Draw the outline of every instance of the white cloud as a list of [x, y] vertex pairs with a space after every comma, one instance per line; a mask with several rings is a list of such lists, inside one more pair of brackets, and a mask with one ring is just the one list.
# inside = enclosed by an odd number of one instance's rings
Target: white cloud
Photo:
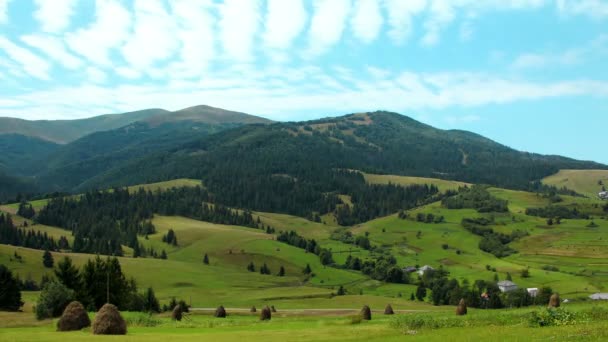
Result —
[[411, 35], [413, 24], [413, 17], [423, 11], [427, 5], [427, 0], [410, 0], [406, 1], [400, 0], [385, 0], [386, 10], [388, 14], [388, 22], [390, 26], [388, 33], [394, 43], [400, 44]]
[[424, 27], [426, 31], [421, 40], [423, 45], [430, 46], [437, 44], [440, 38], [440, 32], [455, 19], [455, 11], [450, 1], [448, 0], [432, 0], [428, 17], [424, 24]]
[[142, 71], [149, 69], [155, 62], [162, 61], [173, 55], [177, 45], [174, 35], [176, 31], [175, 22], [165, 9], [163, 3], [159, 0], [135, 0], [134, 5], [134, 23], [132, 36], [128, 38], [121, 51], [126, 61], [130, 64], [132, 68]]
[[221, 41], [224, 51], [229, 59], [236, 60], [250, 60], [254, 58], [253, 54], [254, 40], [260, 25], [260, 1], [256, 0], [243, 1], [239, 0], [225, 0], [224, 4], [219, 5], [219, 10], [221, 18], [219, 24]]
[[15, 44], [4, 37], [0, 37], [0, 49], [5, 51], [9, 58], [13, 60], [16, 63], [20, 64], [24, 72], [36, 78], [45, 80], [49, 80], [49, 73], [50, 65], [46, 61], [30, 51]]
[[107, 74], [98, 68], [94, 67], [87, 67], [86, 72], [88, 81], [94, 83], [102, 83], [106, 82], [107, 78]]
[[171, 1], [172, 13], [177, 23], [178, 27], [176, 35], [181, 45], [179, 52], [180, 59], [170, 65], [171, 72], [175, 77], [182, 78], [195, 78], [200, 76], [205, 71], [215, 55], [214, 36], [214, 19], [210, 12], [211, 10], [211, 1], [206, 2], [200, 1], [194, 2], [186, 0]]
[[378, 0], [358, 0], [355, 6], [353, 17], [352, 15], [351, 23], [355, 37], [365, 43], [370, 43], [376, 39], [382, 26], [383, 20]]
[[557, 0], [556, 4], [559, 12], [564, 15], [583, 15], [599, 19], [608, 18], [608, 2], [604, 0]]
[[111, 67], [114, 62], [110, 59], [111, 50], [117, 48], [127, 39], [131, 25], [131, 17], [130, 12], [121, 5], [121, 3], [115, 0], [97, 0], [95, 8], [95, 21], [86, 28], [66, 35], [66, 40], [70, 49], [86, 58], [95, 64], [106, 67]]
[[68, 52], [67, 52], [63, 41], [55, 37], [46, 35], [27, 35], [21, 37], [21, 40], [30, 46], [38, 49], [46, 55], [59, 63], [64, 67], [70, 69], [78, 69], [84, 64], [80, 59]]
[[311, 56], [317, 56], [323, 53], [337, 43], [341, 39], [346, 20], [349, 14], [351, 6], [350, 0], [319, 0], [314, 3], [315, 11], [311, 22], [311, 26], [309, 30], [309, 50], [307, 54]]
[[511, 68], [516, 69], [522, 69], [570, 66], [584, 63], [587, 60], [593, 58], [606, 58], [608, 55], [608, 34], [604, 34], [590, 41], [582, 46], [568, 49], [560, 52], [532, 53], [529, 52], [518, 55], [511, 64]]
[[268, 0], [267, 5], [267, 14], [265, 20], [265, 30], [263, 38], [266, 46], [271, 49], [279, 49], [283, 50], [289, 48], [294, 40], [304, 29], [308, 15], [303, 5], [302, 0]]
[[0, 24], [3, 24], [8, 22], [8, 7], [11, 0], [0, 0]]
[[47, 32], [56, 33], [60, 32], [67, 28], [70, 22], [71, 17], [74, 13], [74, 8], [78, 0], [35, 0], [35, 2], [38, 7], [33, 16], [40, 22], [43, 31]]

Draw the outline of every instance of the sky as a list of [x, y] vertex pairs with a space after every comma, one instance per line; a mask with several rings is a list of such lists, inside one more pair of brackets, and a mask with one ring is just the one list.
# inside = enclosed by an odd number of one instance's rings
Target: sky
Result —
[[71, 119], [150, 108], [175, 110], [201, 104], [249, 113], [277, 120], [304, 120], [364, 111], [387, 110], [404, 114], [440, 128], [470, 130], [520, 150], [566, 156], [608, 163], [608, 153], [604, 152], [608, 115], [608, 0], [227, 0], [221, 1], [133, 0], [0, 0], [0, 116], [34, 119]]

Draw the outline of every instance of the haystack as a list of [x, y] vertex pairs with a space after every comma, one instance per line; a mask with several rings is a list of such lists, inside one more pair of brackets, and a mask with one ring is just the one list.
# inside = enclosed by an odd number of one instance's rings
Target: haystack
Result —
[[365, 320], [371, 320], [371, 310], [369, 306], [365, 305], [362, 309], [360, 314], [362, 319]]
[[460, 316], [462, 315], [466, 315], [467, 313], [467, 307], [464, 299], [461, 299], [456, 309], [456, 314]]
[[94, 334], [107, 335], [124, 335], [127, 333], [127, 329], [126, 322], [120, 314], [116, 306], [108, 303], [101, 308], [96, 315], [92, 326]]
[[255, 306], [252, 306], [250, 310], [251, 313], [253, 313], [257, 312], [257, 310]]
[[394, 313], [394, 311], [391, 305], [389, 304], [387, 304], [386, 308], [385, 306], [384, 314], [387, 315], [393, 315]]
[[182, 308], [180, 305], [176, 305], [173, 310], [171, 316], [172, 319], [176, 321], [181, 321], [183, 316], [182, 312]]
[[73, 301], [66, 307], [62, 315], [57, 324], [58, 331], [71, 331], [80, 330], [91, 325], [90, 319], [85, 309], [81, 303], [77, 301]]
[[559, 294], [555, 293], [550, 297], [548, 307], [552, 308], [556, 308], [560, 307], [560, 299]]
[[214, 316], [218, 318], [225, 318], [226, 316], [226, 311], [224, 307], [220, 305], [216, 310]]
[[260, 319], [260, 320], [264, 321], [267, 320], [271, 320], [271, 309], [267, 306], [266, 306], [261, 310]]

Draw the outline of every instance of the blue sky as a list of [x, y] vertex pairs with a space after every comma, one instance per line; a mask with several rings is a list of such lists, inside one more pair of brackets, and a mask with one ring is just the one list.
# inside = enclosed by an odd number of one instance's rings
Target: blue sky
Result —
[[34, 119], [69, 119], [155, 107], [173, 110], [203, 104], [255, 114], [277, 120], [299, 120], [381, 109], [399, 112], [441, 128], [469, 129], [517, 149], [608, 162], [608, 154], [603, 151], [608, 118], [608, 0], [327, 0], [323, 1], [279, 0], [174, 1], [158, 0], [0, 0], [0, 116]]

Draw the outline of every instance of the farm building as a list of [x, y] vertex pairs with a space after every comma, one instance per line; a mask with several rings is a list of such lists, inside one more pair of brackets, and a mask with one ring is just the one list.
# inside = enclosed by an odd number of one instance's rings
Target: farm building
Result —
[[403, 267], [403, 271], [407, 273], [412, 273], [417, 271], [417, 268], [413, 266], [408, 266], [404, 268]]
[[418, 270], [418, 274], [421, 276], [425, 274], [424, 273], [430, 270], [434, 270], [434, 268], [428, 265], [424, 265]]
[[538, 288], [528, 288], [526, 289], [530, 297], [534, 298], [537, 297], [538, 293]]
[[604, 200], [608, 200], [608, 191], [603, 191], [599, 193], [598, 194], [599, 198]]
[[608, 300], [608, 293], [596, 293], [594, 294], [589, 296], [590, 299], [595, 300]]
[[516, 290], [518, 287], [516, 284], [511, 281], [507, 280], [504, 280], [497, 283], [498, 286], [501, 292], [508, 292]]

